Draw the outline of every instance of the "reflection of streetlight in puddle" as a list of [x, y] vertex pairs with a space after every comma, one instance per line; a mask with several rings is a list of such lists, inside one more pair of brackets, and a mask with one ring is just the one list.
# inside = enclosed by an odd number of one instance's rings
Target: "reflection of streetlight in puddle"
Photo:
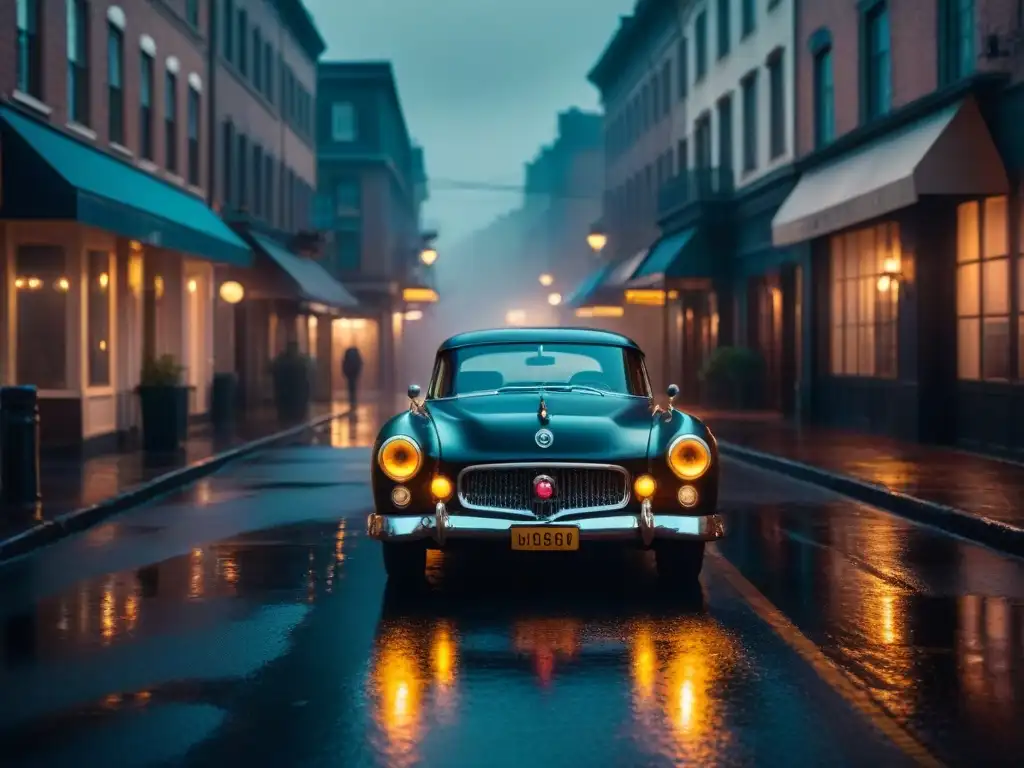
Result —
[[410, 628], [392, 627], [380, 637], [372, 673], [372, 680], [376, 706], [375, 721], [386, 741], [383, 747], [386, 764], [398, 768], [418, 762], [417, 750], [421, 732], [421, 713], [420, 709], [423, 679], [417, 663], [415, 644], [416, 635]]
[[101, 600], [101, 636], [103, 644], [106, 645], [110, 643], [116, 631], [116, 609], [114, 591], [114, 583], [113, 578], [109, 578], [104, 588]]
[[633, 649], [633, 676], [639, 701], [643, 703], [648, 702], [654, 694], [657, 668], [656, 651], [650, 626], [644, 625], [637, 628]]
[[203, 550], [197, 548], [192, 550], [190, 567], [189, 598], [194, 599], [202, 597], [204, 590], [203, 555]]

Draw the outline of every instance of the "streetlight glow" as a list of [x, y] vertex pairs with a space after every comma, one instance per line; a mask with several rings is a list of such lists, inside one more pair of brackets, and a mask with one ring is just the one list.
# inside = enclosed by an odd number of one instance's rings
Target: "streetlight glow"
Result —
[[506, 323], [509, 325], [523, 325], [526, 321], [526, 314], [525, 310], [519, 309], [514, 309], [507, 312], [506, 317]]
[[553, 306], [557, 306], [561, 304], [562, 300], [562, 295], [557, 292], [553, 292], [548, 295], [548, 301], [549, 305]]
[[244, 298], [244, 289], [242, 285], [235, 281], [227, 281], [220, 286], [219, 293], [222, 300], [229, 304], [237, 304]]
[[608, 240], [607, 236], [599, 227], [595, 226], [591, 228], [586, 240], [589, 246], [595, 253], [600, 253], [606, 245]]
[[422, 250], [420, 254], [420, 260], [425, 266], [430, 266], [436, 262], [438, 255], [437, 250], [431, 247], [427, 247]]
[[544, 273], [539, 276], [539, 281], [542, 286], [547, 287], [551, 286], [554, 281], [554, 277], [548, 273]]

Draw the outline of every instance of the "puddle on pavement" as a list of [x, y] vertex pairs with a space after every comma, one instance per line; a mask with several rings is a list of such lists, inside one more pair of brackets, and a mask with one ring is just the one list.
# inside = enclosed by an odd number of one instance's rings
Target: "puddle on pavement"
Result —
[[37, 603], [31, 611], [5, 618], [0, 656], [0, 689], [9, 690], [3, 678], [22, 668], [59, 663], [97, 650], [215, 626], [225, 611], [243, 617], [265, 604], [311, 603], [332, 593], [343, 574], [349, 520], [329, 525], [311, 523], [257, 531], [194, 549], [188, 554], [134, 570], [112, 573], [82, 582], [66, 592]]
[[956, 755], [972, 754], [972, 741], [985, 743], [985, 757], [1018, 753], [1024, 744], [1016, 724], [1024, 718], [1024, 603], [1019, 589], [1024, 563], [867, 509], [847, 504], [835, 509], [801, 505], [736, 507], [729, 514], [730, 537], [715, 546], [775, 605], [844, 670], [865, 685], [872, 697], [924, 739], [937, 732], [945, 739], [958, 739]]
[[320, 481], [277, 481], [247, 484], [245, 487], [251, 490], [277, 490], [300, 489], [308, 489], [350, 486], [366, 487], [366, 480], [354, 481], [334, 481], [330, 482]]

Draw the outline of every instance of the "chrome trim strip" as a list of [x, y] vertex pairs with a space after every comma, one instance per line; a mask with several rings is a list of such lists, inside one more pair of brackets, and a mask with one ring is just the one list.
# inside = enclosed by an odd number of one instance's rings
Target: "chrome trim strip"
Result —
[[[696, 435], [688, 434], [677, 436], [670, 444], [665, 454], [666, 463], [668, 467], [677, 478], [685, 483], [690, 483], [700, 479], [710, 470], [712, 459], [712, 452], [710, 447], [706, 441]], [[708, 466], [702, 474], [696, 477], [691, 477], [687, 478], [681, 477], [677, 474], [668, 459], [677, 445], [686, 440], [695, 441], [704, 447], [708, 454]]]
[[[552, 520], [531, 520], [530, 527], [573, 527], [578, 529], [582, 540], [598, 541], [603, 540], [643, 544], [642, 525], [639, 515], [618, 515], [609, 517], [590, 518], [560, 524]], [[652, 515], [651, 540], [693, 540], [714, 541], [723, 538], [726, 532], [723, 518], [717, 514], [690, 516], [674, 514]], [[367, 529], [370, 537], [383, 541], [423, 540], [430, 539], [437, 541], [437, 518], [434, 513], [420, 517], [407, 515], [382, 515], [373, 512], [367, 518]], [[478, 517], [456, 514], [448, 516], [444, 523], [443, 540], [507, 540], [513, 527], [522, 526], [523, 521]]]
[[544, 469], [548, 468], [569, 469], [591, 469], [618, 472], [624, 477], [625, 485], [624, 497], [616, 504], [593, 507], [578, 507], [564, 509], [546, 519], [554, 521], [568, 515], [587, 513], [612, 511], [626, 507], [631, 500], [631, 478], [629, 473], [624, 467], [617, 465], [580, 462], [511, 462], [470, 465], [459, 472], [456, 482], [458, 499], [462, 509], [474, 511], [484, 511], [519, 515], [530, 520], [537, 519], [531, 510], [483, 506], [469, 503], [462, 491], [463, 478], [468, 472], [505, 469]]

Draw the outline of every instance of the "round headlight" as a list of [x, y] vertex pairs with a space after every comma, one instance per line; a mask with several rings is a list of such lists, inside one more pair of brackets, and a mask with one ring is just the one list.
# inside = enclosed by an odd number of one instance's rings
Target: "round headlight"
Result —
[[416, 475], [422, 464], [422, 455], [418, 444], [411, 438], [404, 436], [394, 436], [384, 441], [378, 453], [378, 464], [382, 472], [394, 482], [406, 482]]
[[670, 445], [666, 458], [669, 467], [678, 478], [687, 481], [693, 481], [703, 476], [711, 466], [711, 454], [709, 446], [701, 439], [695, 436], [687, 435], [675, 439]]

